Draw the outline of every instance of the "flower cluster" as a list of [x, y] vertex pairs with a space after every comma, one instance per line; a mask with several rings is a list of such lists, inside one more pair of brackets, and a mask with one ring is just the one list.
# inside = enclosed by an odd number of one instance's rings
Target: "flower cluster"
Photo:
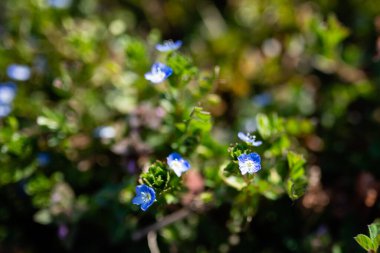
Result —
[[[156, 199], [156, 194], [155, 189], [160, 193], [163, 180], [159, 181], [160, 183], [156, 185], [155, 174], [146, 174], [150, 177], [143, 176], [144, 182], [145, 184], [138, 185], [136, 188], [136, 195], [132, 201], [133, 204], [140, 205], [142, 210], [145, 211], [153, 204]], [[247, 150], [247, 144], [244, 150], [237, 158], [241, 175], [257, 173], [261, 168], [261, 159], [258, 153], [252, 153], [246, 154]], [[145, 73], [145, 79], [154, 83], [160, 83], [164, 81], [173, 74], [173, 70], [168, 66], [159, 62], [157, 62], [152, 65], [150, 72]], [[179, 153], [173, 152], [166, 158], [168, 167], [172, 170], [177, 177], [181, 177], [182, 174], [191, 168], [190, 162], [183, 158]], [[163, 44], [156, 45], [156, 49], [161, 52], [169, 52], [177, 49], [182, 45], [182, 41], [164, 41]], [[256, 141], [256, 137], [248, 133], [246, 134], [239, 132], [238, 136], [240, 139], [248, 144], [248, 149], [253, 146], [256, 147], [261, 145], [262, 141]], [[165, 171], [168, 173], [165, 165], [158, 161], [154, 166], [150, 167], [150, 172], [156, 168], [160, 171]], [[152, 178], [151, 175], [154, 175], [152, 182], [146, 179], [148, 178]]]
[[[261, 159], [258, 153], [252, 152], [254, 153], [245, 154], [241, 154], [238, 158], [239, 168], [243, 176], [244, 175], [248, 173], [248, 174], [252, 174], [258, 172], [261, 168]], [[245, 134], [243, 132], [239, 132], [238, 134], [238, 138], [250, 145], [255, 146], [260, 146], [262, 143], [262, 141], [256, 141], [256, 136], [249, 133]]]
[[[141, 205], [141, 210], [146, 211], [148, 207], [152, 205], [156, 198], [156, 194], [153, 188], [150, 187], [144, 184], [143, 184], [136, 187], [136, 196], [132, 201], [132, 203], [137, 205]], [[189, 162], [183, 158], [180, 154], [174, 152], [170, 154], [167, 158], [167, 163], [170, 169], [172, 169], [177, 176], [179, 177], [191, 167]]]
[[[0, 118], [2, 118], [8, 116], [12, 110], [12, 103], [16, 95], [17, 87], [15, 83], [11, 82], [8, 82], [0, 84]], [[29, 67], [25, 65], [16, 64], [12, 64], [7, 67], [7, 76], [11, 79], [12, 79], [16, 81], [25, 81], [29, 79], [31, 74], [31, 71]]]
[[[142, 210], [145, 211], [152, 205], [156, 198], [156, 194], [154, 189], [144, 184], [143, 184], [136, 187], [136, 197], [132, 201], [133, 204], [140, 205]], [[168, 66], [160, 62], [157, 62], [152, 65], [151, 70], [144, 75], [145, 79], [155, 84], [160, 83], [164, 81], [173, 74], [173, 70]], [[190, 167], [189, 162], [184, 159], [177, 153], [172, 153], [167, 157], [167, 161], [168, 165], [174, 172], [179, 178], [183, 172], [187, 171]], [[182, 44], [181, 40], [174, 42], [170, 40], [164, 42], [161, 44], [157, 44], [156, 49], [161, 52], [167, 52], [177, 50]]]
[[[152, 82], [153, 83], [160, 83], [167, 79], [168, 77], [172, 75], [173, 71], [170, 67], [162, 63], [158, 62], [157, 62], [152, 65], [151, 70], [144, 75], [145, 79]], [[173, 42], [172, 40], [168, 40], [161, 43], [163, 44], [158, 44], [156, 45], [156, 49], [161, 52], [167, 52], [177, 50], [182, 45], [182, 41], [178, 40], [179, 41]]]

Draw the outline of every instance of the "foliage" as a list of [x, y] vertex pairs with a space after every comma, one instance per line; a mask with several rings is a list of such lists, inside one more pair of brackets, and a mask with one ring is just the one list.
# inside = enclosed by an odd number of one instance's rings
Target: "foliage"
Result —
[[370, 237], [367, 236], [363, 234], [360, 234], [355, 237], [354, 238], [359, 245], [364, 249], [369, 252], [377, 252], [379, 246], [380, 238], [379, 229], [379, 225], [380, 225], [377, 220], [375, 222], [369, 225], [368, 226]]
[[[379, 81], [380, 48], [376, 39], [380, 35], [379, 6], [372, 1], [292, 1], [286, 0], [188, 1], [46, 0], [3, 0], [0, 4], [4, 14], [0, 19], [0, 197], [0, 252], [94, 252], [115, 251], [148, 252], [155, 243], [164, 252], [244, 252], [248, 249], [260, 252], [357, 252], [352, 237], [362, 225], [375, 218], [378, 210], [379, 173], [376, 166], [380, 159], [380, 136], [377, 130], [380, 122]], [[358, 234], [357, 242], [367, 250], [377, 250], [377, 226], [370, 225], [370, 237]], [[167, 158], [175, 152], [184, 159], [175, 158], [174, 164]], [[155, 198], [144, 199], [147, 191]], [[174, 166], [184, 166], [178, 172]]]

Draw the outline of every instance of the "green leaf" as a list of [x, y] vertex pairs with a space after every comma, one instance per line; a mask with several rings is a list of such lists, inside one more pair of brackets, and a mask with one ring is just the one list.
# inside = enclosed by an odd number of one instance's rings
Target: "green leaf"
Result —
[[17, 119], [14, 117], [10, 117], [12, 116], [8, 117], [7, 122], [9, 126], [10, 126], [13, 131], [17, 131], [19, 127], [19, 125]]
[[167, 62], [168, 66], [170, 66], [175, 74], [182, 77], [182, 79], [186, 81], [190, 79], [195, 76], [198, 72], [197, 68], [194, 66], [190, 58], [184, 56], [178, 53], [173, 53], [168, 57]]
[[267, 139], [276, 135], [284, 131], [284, 122], [283, 118], [278, 117], [275, 113], [269, 116], [260, 113], [256, 115], [256, 119], [258, 130], [263, 139]]
[[302, 179], [296, 180], [288, 179], [287, 182], [287, 192], [289, 196], [292, 200], [295, 200], [299, 198], [305, 193], [307, 184], [307, 180], [306, 179]]
[[52, 221], [52, 217], [48, 209], [42, 209], [35, 213], [34, 217], [33, 217], [35, 222], [40, 224], [47, 225], [51, 223]]
[[355, 237], [354, 238], [359, 245], [364, 249], [368, 251], [372, 249], [373, 249], [373, 245], [371, 239], [367, 236], [363, 234], [360, 234]]
[[368, 225], [369, 232], [371, 240], [372, 240], [373, 246], [373, 250], [376, 252], [380, 244], [380, 234], [379, 236], [380, 228], [380, 224], [378, 219], [376, 219], [372, 224]]
[[306, 161], [305, 160], [302, 155], [289, 151], [287, 156], [289, 169], [290, 171], [289, 175], [289, 179], [287, 181], [287, 190], [289, 197], [293, 200], [297, 199], [303, 195], [306, 189], [307, 184], [307, 180], [305, 174], [304, 165]]
[[289, 139], [286, 135], [283, 135], [274, 142], [271, 147], [268, 151], [273, 157], [282, 155], [283, 154], [288, 150], [291, 145], [291, 141]]
[[303, 177], [305, 174], [304, 168], [303, 166], [305, 163], [306, 162], [303, 156], [294, 152], [290, 151], [289, 151], [287, 155], [289, 170], [290, 168], [290, 178], [293, 179], [297, 179]]
[[23, 135], [22, 135], [17, 132], [15, 132], [11, 137], [7, 146], [8, 152], [10, 152], [19, 156], [24, 156], [29, 153], [30, 149], [30, 139]]
[[170, 179], [170, 174], [163, 163], [159, 161], [157, 161], [149, 167], [148, 171], [142, 174], [141, 177], [142, 181], [149, 186], [154, 188], [157, 193], [167, 190]]
[[208, 112], [204, 111], [202, 107], [194, 107], [193, 111], [191, 112], [190, 117], [187, 122], [187, 127], [189, 132], [194, 133], [200, 132], [201, 134], [206, 133], [210, 131], [212, 127], [211, 116], [212, 115]]
[[186, 129], [186, 124], [184, 123], [178, 123], [174, 126], [178, 127], [176, 128], [182, 132], [184, 132]]
[[380, 235], [377, 235], [375, 239], [373, 240], [373, 244], [375, 252], [377, 252], [378, 249], [380, 244]]
[[135, 70], [144, 71], [144, 70], [148, 64], [149, 66], [149, 58], [147, 54], [147, 50], [145, 45], [143, 41], [139, 40], [139, 39], [128, 36], [125, 36], [122, 40], [123, 45], [124, 43], [125, 52], [127, 59], [127, 65], [131, 68]]
[[228, 148], [228, 152], [230, 156], [233, 160], [237, 160], [240, 155], [244, 153], [248, 153], [246, 152], [249, 151], [247, 144], [243, 143], [240, 143], [232, 145]]
[[258, 191], [265, 197], [272, 200], [276, 200], [277, 199], [282, 195], [283, 191], [282, 187], [272, 184], [267, 181], [263, 180], [259, 180], [257, 184], [258, 188]]
[[256, 118], [258, 129], [259, 132], [261, 136], [265, 139], [269, 138], [271, 134], [271, 130], [269, 118], [264, 114], [257, 114]]
[[228, 165], [224, 164], [220, 167], [219, 171], [219, 175], [226, 184], [240, 191], [241, 190], [245, 187], [247, 186], [247, 184], [243, 179], [241, 175], [236, 175], [233, 171], [235, 167], [234, 163], [232, 162], [231, 161]]
[[378, 234], [378, 229], [376, 224], [371, 224], [369, 225], [368, 226], [369, 232], [371, 240], [374, 241], [374, 238], [375, 240]]

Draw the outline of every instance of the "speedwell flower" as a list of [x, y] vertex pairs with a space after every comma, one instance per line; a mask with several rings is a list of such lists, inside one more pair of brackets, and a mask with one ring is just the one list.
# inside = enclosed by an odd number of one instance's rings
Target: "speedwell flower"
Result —
[[170, 76], [173, 72], [173, 70], [169, 67], [164, 64], [157, 62], [152, 65], [151, 70], [150, 72], [145, 73], [145, 79], [146, 79], [154, 83], [158, 83], [162, 82]]
[[156, 195], [154, 189], [144, 184], [142, 185], [136, 186], [136, 196], [133, 198], [132, 203], [136, 205], [141, 205], [141, 209], [144, 211], [145, 211], [152, 205], [156, 198]]
[[7, 69], [7, 73], [8, 77], [14, 80], [21, 81], [25, 81], [29, 79], [31, 74], [31, 71], [29, 67], [25, 65], [14, 64], [10, 64]]
[[70, 0], [48, 0], [48, 5], [53, 8], [62, 9], [68, 8], [71, 4], [72, 1]]
[[162, 43], [163, 44], [158, 44], [156, 45], [156, 49], [161, 52], [165, 52], [177, 50], [182, 45], [182, 41], [178, 40], [174, 42], [175, 41], [169, 40], [167, 40]]
[[245, 142], [252, 144], [254, 146], [260, 146], [262, 143], [262, 141], [256, 141], [256, 136], [249, 134], [250, 133], [244, 134], [243, 132], [239, 132], [238, 134], [238, 138]]
[[191, 167], [189, 162], [187, 160], [183, 159], [181, 155], [177, 153], [171, 153], [167, 158], [167, 162], [169, 166], [175, 173], [178, 177], [180, 177], [182, 173], [187, 171]]
[[12, 110], [12, 108], [11, 104], [16, 94], [16, 85], [10, 82], [2, 84], [0, 84], [0, 118], [6, 117]]
[[116, 135], [116, 131], [114, 127], [110, 126], [100, 126], [95, 129], [94, 132], [95, 137], [101, 138], [104, 139], [111, 139], [115, 137]]
[[13, 100], [16, 94], [16, 89], [17, 89], [15, 84], [10, 82], [8, 82], [6, 83], [0, 84], [0, 103], [3, 104], [10, 104]]
[[37, 161], [39, 166], [44, 167], [48, 165], [50, 163], [51, 159], [51, 155], [47, 152], [39, 152], [37, 155]]
[[7, 104], [0, 104], [0, 119], [7, 116], [12, 110], [12, 109], [11, 105]]
[[260, 156], [256, 153], [251, 153], [249, 154], [243, 154], [238, 157], [239, 167], [240, 170], [242, 174], [243, 175], [247, 174], [245, 173], [252, 174], [258, 172], [261, 168], [261, 163], [260, 165], [261, 160]]

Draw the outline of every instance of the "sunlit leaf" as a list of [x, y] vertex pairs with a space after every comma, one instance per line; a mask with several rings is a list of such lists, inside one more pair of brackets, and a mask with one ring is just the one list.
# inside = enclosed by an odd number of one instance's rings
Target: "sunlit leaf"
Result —
[[359, 245], [364, 249], [368, 251], [372, 249], [373, 249], [373, 245], [371, 239], [367, 236], [363, 234], [360, 234], [355, 237], [354, 238]]

